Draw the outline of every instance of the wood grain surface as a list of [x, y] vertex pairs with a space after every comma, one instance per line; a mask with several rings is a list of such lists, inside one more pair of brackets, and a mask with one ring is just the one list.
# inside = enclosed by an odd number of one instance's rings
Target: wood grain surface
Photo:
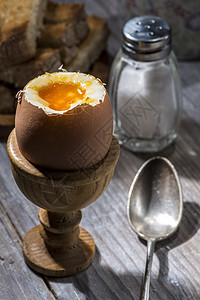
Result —
[[[146, 245], [140, 241], [128, 224], [126, 210], [128, 191], [136, 171], [149, 156], [134, 154], [127, 150], [122, 148], [120, 158], [113, 177], [106, 191], [97, 201], [83, 210], [83, 217], [81, 225], [89, 231], [94, 238], [97, 250], [93, 263], [87, 270], [75, 276], [64, 278], [56, 278], [37, 275], [26, 266], [21, 253], [21, 244], [26, 232], [38, 223], [37, 217], [38, 208], [26, 199], [18, 189], [12, 176], [6, 149], [6, 144], [2, 142], [0, 146], [0, 244], [0, 299], [6, 300], [15, 299], [25, 300], [40, 299], [72, 300], [99, 299], [124, 299], [139, 299], [142, 276], [144, 272], [146, 252]], [[184, 110], [178, 140], [161, 154], [170, 159], [178, 171], [183, 190], [184, 202], [184, 209], [182, 223], [177, 233], [168, 240], [157, 244], [153, 262], [150, 296], [150, 300], [200, 300], [200, 170], [200, 62], [180, 62], [179, 65], [182, 79], [183, 105]], [[107, 18], [111, 27], [112, 33], [113, 49], [116, 50], [119, 24], [122, 22], [120, 6], [121, 1], [91, 1], [87, 0], [87, 9]]]

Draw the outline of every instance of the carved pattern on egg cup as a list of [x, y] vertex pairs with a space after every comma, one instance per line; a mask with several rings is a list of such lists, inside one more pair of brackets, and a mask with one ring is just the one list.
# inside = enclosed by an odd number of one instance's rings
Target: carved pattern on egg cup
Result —
[[81, 219], [81, 209], [96, 201], [104, 191], [108, 185], [113, 175], [114, 169], [119, 157], [120, 150], [117, 138], [113, 136], [110, 148], [105, 158], [93, 167], [81, 170], [70, 172], [60, 172], [37, 168], [24, 158], [19, 150], [14, 129], [10, 134], [7, 145], [9, 157], [14, 178], [19, 188], [26, 197], [32, 202], [41, 208], [39, 212], [39, 219], [41, 224], [31, 229], [25, 236], [23, 243], [23, 252], [26, 263], [35, 271], [49, 276], [68, 276], [73, 275], [87, 268], [93, 260], [95, 249], [94, 241], [90, 234], [84, 229], [79, 226]]

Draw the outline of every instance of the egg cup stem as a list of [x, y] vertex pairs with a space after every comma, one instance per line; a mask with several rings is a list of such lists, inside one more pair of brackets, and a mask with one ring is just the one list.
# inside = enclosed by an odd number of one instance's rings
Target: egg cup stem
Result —
[[64, 251], [69, 248], [75, 247], [78, 242], [79, 235], [80, 231], [79, 224], [81, 220], [82, 216], [81, 211], [62, 213], [51, 212], [44, 209], [40, 209], [39, 214], [39, 219], [42, 226], [40, 226], [40, 235], [43, 239], [46, 245], [49, 250], [53, 249], [54, 250], [58, 249], [60, 251]]
[[78, 225], [81, 219], [81, 211], [66, 213], [58, 213], [50, 212], [44, 209], [40, 209], [39, 214], [39, 218], [41, 225], [36, 226], [27, 233], [23, 241], [23, 253], [26, 263], [34, 270], [45, 275], [58, 277], [65, 276], [71, 276], [87, 268], [91, 263], [95, 253], [95, 245], [93, 239], [89, 233]]
[[40, 207], [39, 218], [41, 224], [31, 229], [25, 236], [23, 243], [23, 252], [26, 263], [35, 271], [49, 276], [71, 276], [87, 268], [92, 261], [95, 251], [95, 245], [92, 237], [87, 231], [79, 226], [81, 219], [81, 209], [89, 205], [100, 197], [109, 183], [113, 175], [114, 169], [119, 157], [120, 148], [117, 138], [113, 136], [110, 148], [105, 158], [95, 165], [89, 168], [75, 171], [55, 171], [37, 167], [30, 163], [20, 152], [16, 138], [14, 129], [10, 135], [8, 140], [7, 147], [9, 157], [14, 178], [19, 188], [30, 201]]

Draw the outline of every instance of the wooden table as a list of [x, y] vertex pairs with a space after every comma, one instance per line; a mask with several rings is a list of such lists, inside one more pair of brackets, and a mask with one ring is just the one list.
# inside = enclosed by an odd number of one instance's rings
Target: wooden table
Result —
[[[109, 186], [100, 199], [85, 209], [83, 215], [82, 224], [94, 237], [96, 245], [96, 254], [92, 265], [84, 272], [72, 277], [60, 278], [52, 278], [38, 275], [28, 268], [24, 261], [21, 250], [22, 240], [26, 232], [38, 223], [37, 215], [38, 209], [23, 196], [17, 187], [12, 176], [6, 149], [6, 143], [1, 141], [0, 146], [0, 284], [0, 299], [3, 300], [68, 299], [72, 300], [77, 299], [118, 299], [122, 300], [133, 299], [139, 299], [141, 283], [145, 265], [146, 245], [142, 243], [131, 229], [127, 221], [126, 208], [129, 188], [136, 172], [141, 165], [149, 156], [136, 155], [127, 150], [122, 148], [120, 158], [113, 177]], [[183, 101], [184, 111], [180, 128], [180, 133], [176, 142], [161, 154], [170, 159], [175, 166], [179, 174], [183, 190], [184, 200], [184, 211], [181, 225], [177, 233], [168, 240], [157, 244], [153, 262], [150, 299], [155, 300], [159, 299], [196, 300], [200, 298], [200, 154], [200, 62], [184, 62], [179, 63], [183, 87]], [[122, 21], [119, 1], [114, 1], [112, 7], [109, 1], [94, 1], [90, 5], [90, 0], [86, 1], [88, 11], [104, 16], [108, 19], [113, 34], [109, 43], [109, 51], [115, 53], [119, 43], [116, 33], [116, 28], [120, 28]]]

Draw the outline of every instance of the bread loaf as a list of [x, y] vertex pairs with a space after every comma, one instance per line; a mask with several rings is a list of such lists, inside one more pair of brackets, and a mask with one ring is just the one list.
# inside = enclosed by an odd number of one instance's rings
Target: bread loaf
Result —
[[60, 48], [60, 51], [61, 61], [64, 66], [70, 65], [68, 64], [73, 61], [73, 59], [77, 56], [78, 52], [78, 46], [69, 47], [65, 46], [64, 46]]
[[0, 80], [11, 84], [15, 84], [13, 85], [18, 88], [23, 88], [26, 84], [29, 81], [35, 77], [42, 74], [46, 72], [53, 72], [58, 70], [58, 68], [61, 64], [59, 51], [55, 49], [38, 49], [34, 58], [27, 62], [19, 65], [12, 66], [8, 68], [5, 69], [4, 72], [0, 72]]
[[68, 47], [72, 47], [76, 45], [80, 42], [77, 38], [75, 33], [73, 24], [69, 24], [61, 23], [55, 24], [47, 23], [47, 25], [46, 23], [38, 41], [38, 46], [41, 47], [48, 47], [57, 48], [62, 47], [64, 44]]
[[[35, 40], [42, 23], [45, 1], [39, 0], [28, 0], [24, 3], [15, 3], [15, 0], [2, 0], [0, 3], [0, 21], [2, 25], [0, 41], [0, 61], [6, 61], [0, 65], [0, 81], [12, 84], [17, 88], [21, 88], [31, 79], [45, 72], [57, 71], [57, 68], [62, 64], [70, 71], [75, 71], [88, 72], [93, 64], [99, 57], [101, 53], [105, 48], [108, 34], [108, 28], [106, 22], [101, 18], [90, 16], [86, 19], [86, 15], [83, 4], [61, 4], [50, 2], [48, 4], [45, 17], [45, 22], [41, 37], [37, 39], [39, 49], [35, 50], [36, 44]], [[14, 14], [6, 19], [8, 12]], [[34, 55], [33, 59], [27, 59]], [[84, 37], [84, 41], [80, 42]]]
[[57, 4], [49, 1], [47, 8], [44, 27], [40, 37], [38, 40], [38, 46], [41, 47], [59, 48], [62, 62], [65, 65], [67, 65], [74, 59], [78, 52], [78, 47], [80, 43], [86, 36], [89, 30], [89, 29], [83, 4]]
[[76, 37], [73, 24], [67, 24], [63, 23], [53, 24], [47, 23], [49, 24], [46, 24], [40, 38], [39, 38], [38, 42], [38, 46], [41, 47], [55, 48], [59, 49], [61, 58], [63, 64], [69, 64], [77, 54], [78, 50], [78, 43], [80, 42]]
[[73, 71], [88, 72], [93, 63], [97, 60], [102, 52], [105, 48], [109, 31], [106, 22], [101, 18], [93, 16], [88, 16], [87, 21], [88, 19], [89, 29], [89, 33], [86, 38], [81, 44], [79, 47], [78, 53], [77, 55], [72, 62], [68, 65], [64, 65], [67, 70], [69, 71]]
[[0, 3], [0, 68], [1, 70], [8, 66], [20, 63], [26, 61], [35, 55], [36, 49], [36, 38], [38, 35], [42, 25], [45, 10], [46, 6], [46, 0], [28, 0], [24, 1], [8, 0], [1, 0]]
[[13, 94], [9, 88], [1, 84], [0, 85], [0, 114], [14, 114], [15, 110], [15, 106], [16, 100]]
[[88, 32], [88, 28], [86, 12], [85, 11], [84, 4], [73, 3], [71, 4], [67, 3], [63, 4], [60, 4], [52, 2], [48, 2], [47, 9], [45, 17], [45, 22], [48, 23], [53, 23], [55, 24], [64, 22], [66, 25], [71, 24], [73, 24], [76, 37], [78, 41], [82, 41], [84, 39]]

